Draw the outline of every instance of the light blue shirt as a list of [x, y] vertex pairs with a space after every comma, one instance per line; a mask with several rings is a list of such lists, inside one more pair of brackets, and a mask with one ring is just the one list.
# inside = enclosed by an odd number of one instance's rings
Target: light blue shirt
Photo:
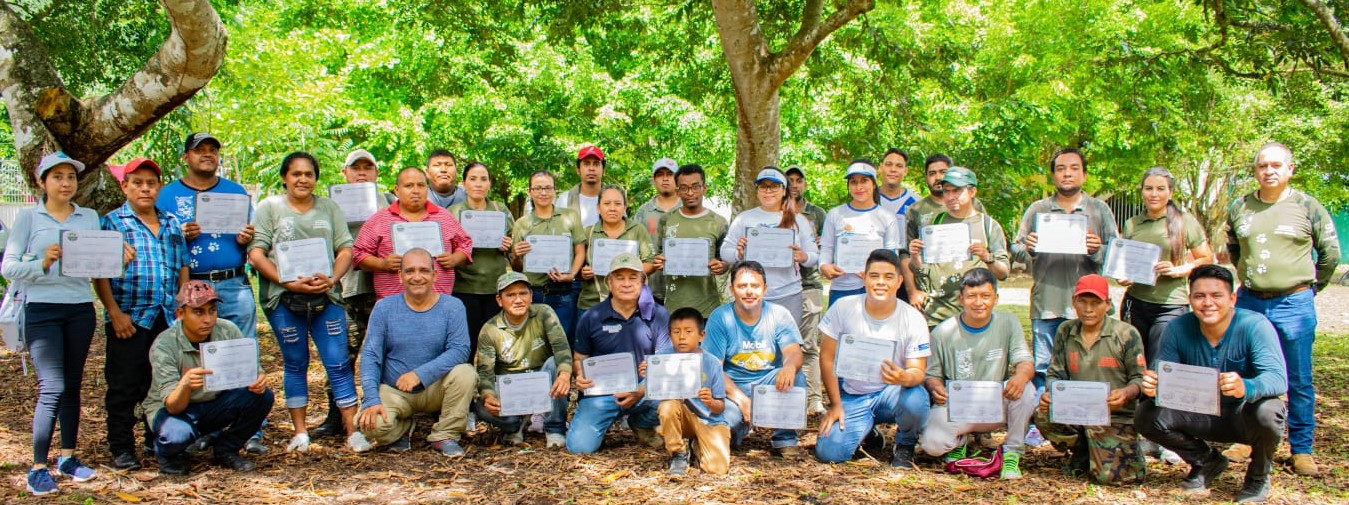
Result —
[[722, 305], [713, 311], [708, 320], [703, 349], [722, 362], [726, 374], [738, 384], [749, 384], [777, 371], [783, 365], [784, 357], [781, 349], [793, 344], [800, 345], [802, 342], [798, 327], [789, 311], [785, 307], [764, 301], [759, 322], [751, 326], [742, 324], [736, 316], [732, 302]]
[[22, 210], [16, 217], [5, 247], [2, 275], [9, 281], [23, 281], [27, 283], [26, 298], [28, 302], [73, 304], [93, 302], [93, 297], [89, 278], [64, 277], [59, 275], [60, 261], [56, 261], [45, 271], [41, 268], [46, 248], [59, 241], [61, 230], [100, 230], [99, 216], [93, 209], [85, 208], [73, 204], [75, 209], [65, 222], [58, 221], [45, 209], [45, 202], [39, 202], [37, 206]]

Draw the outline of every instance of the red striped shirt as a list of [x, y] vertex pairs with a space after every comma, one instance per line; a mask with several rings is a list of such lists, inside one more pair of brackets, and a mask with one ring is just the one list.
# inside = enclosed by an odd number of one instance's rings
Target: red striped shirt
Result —
[[[400, 214], [399, 203], [395, 201], [392, 205], [375, 213], [363, 224], [353, 246], [353, 260], [355, 265], [359, 265], [362, 260], [368, 257], [382, 258], [394, 254], [394, 249], [391, 228], [394, 223], [410, 222]], [[451, 213], [431, 203], [426, 204], [427, 213], [420, 221], [431, 221], [439, 223], [445, 251], [450, 252], [463, 251], [468, 257], [468, 262], [472, 263], [472, 244], [471, 239]], [[397, 273], [381, 271], [373, 274], [374, 289], [377, 299], [402, 292], [402, 286]], [[445, 269], [438, 262], [434, 266], [436, 274], [434, 288], [438, 293], [452, 294], [455, 277], [455, 271]]]

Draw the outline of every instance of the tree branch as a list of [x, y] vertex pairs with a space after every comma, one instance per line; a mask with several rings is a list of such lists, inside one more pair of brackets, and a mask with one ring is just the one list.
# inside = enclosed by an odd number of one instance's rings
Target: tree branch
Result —
[[1300, 0], [1303, 4], [1315, 14], [1329, 34], [1347, 68], [1349, 68], [1349, 36], [1346, 35], [1335, 15], [1332, 8], [1320, 0]]
[[[38, 110], [41, 94], [48, 89], [65, 89], [44, 46], [29, 27], [7, 2], [0, 5], [0, 95], [6, 103], [16, 150], [21, 166], [26, 167], [34, 166], [47, 149], [52, 140], [50, 132], [40, 123]], [[25, 170], [25, 177], [31, 178], [29, 172]]]
[[822, 1], [810, 0], [806, 4], [800, 29], [794, 34], [783, 49], [770, 57], [768, 70], [773, 88], [777, 88], [801, 66], [807, 58], [822, 41], [839, 28], [866, 12], [874, 9], [874, 0], [849, 0], [821, 23], [818, 18], [822, 11]]

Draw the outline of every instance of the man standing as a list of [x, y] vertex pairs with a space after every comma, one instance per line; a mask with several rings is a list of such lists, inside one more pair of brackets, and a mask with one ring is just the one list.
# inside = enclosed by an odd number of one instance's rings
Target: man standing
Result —
[[[805, 360], [803, 368], [808, 384], [808, 414], [818, 414], [824, 412], [819, 364], [819, 321], [824, 309], [823, 286], [818, 266], [808, 267], [803, 265], [800, 269], [802, 284], [802, 312], [800, 329], [803, 341], [803, 351]], [[789, 192], [801, 214], [807, 218], [815, 233], [817, 248], [822, 234], [826, 213], [824, 209], [804, 199], [804, 174], [801, 167], [794, 165], [788, 168], [786, 172]]]
[[449, 151], [442, 149], [436, 149], [429, 155], [425, 172], [429, 180], [430, 191], [428, 195], [430, 202], [443, 209], [447, 209], [452, 205], [463, 201], [468, 197], [465, 191], [457, 182], [458, 176], [456, 159]]
[[908, 168], [908, 154], [899, 148], [890, 148], [883, 155], [879, 173], [881, 179], [879, 205], [899, 216], [905, 216], [907, 211], [911, 206], [919, 201], [919, 196], [914, 192], [906, 188], [903, 184]]
[[1259, 189], [1233, 203], [1228, 213], [1228, 250], [1242, 284], [1236, 306], [1262, 314], [1273, 324], [1287, 369], [1289, 405], [1287, 422], [1294, 471], [1301, 475], [1316, 475], [1319, 471], [1312, 455], [1315, 423], [1315, 387], [1312, 377], [1312, 350], [1317, 322], [1314, 297], [1326, 287], [1335, 272], [1340, 256], [1337, 234], [1334, 224], [1324, 207], [1313, 197], [1290, 187], [1295, 165], [1291, 149], [1281, 143], [1270, 143], [1260, 148], [1256, 156], [1254, 170]]
[[580, 179], [580, 183], [558, 196], [556, 207], [575, 209], [581, 216], [583, 228], [590, 228], [599, 220], [598, 209], [599, 194], [605, 169], [605, 155], [599, 147], [592, 145], [588, 145], [578, 150], [576, 167]]
[[[678, 208], [681, 202], [676, 191], [675, 174], [678, 165], [672, 158], [659, 158], [652, 167], [652, 185], [657, 194], [635, 210], [632, 216], [634, 220], [644, 225], [651, 237], [657, 237], [659, 223], [664, 217]], [[648, 278], [648, 284], [657, 303], [665, 304], [665, 279], [660, 270], [656, 270]]]
[[725, 218], [703, 206], [703, 201], [707, 188], [703, 167], [695, 164], [680, 166], [675, 176], [677, 192], [683, 205], [677, 211], [671, 212], [663, 218], [653, 236], [658, 253], [653, 262], [658, 272], [665, 267], [664, 247], [666, 239], [694, 239], [706, 241], [708, 246], [708, 276], [670, 276], [666, 278], [667, 285], [663, 296], [667, 310], [674, 311], [686, 307], [693, 307], [706, 317], [721, 303], [722, 295], [717, 286], [717, 278], [726, 273], [728, 265], [716, 256], [726, 235], [728, 224]]
[[909, 264], [918, 285], [910, 291], [916, 292], [913, 298], [926, 315], [928, 327], [934, 327], [960, 312], [961, 279], [964, 273], [975, 268], [988, 268], [998, 280], [1005, 280], [1010, 271], [1006, 239], [1000, 224], [975, 208], [977, 189], [977, 178], [971, 170], [963, 167], [950, 167], [939, 183], [946, 209], [929, 218], [929, 224], [934, 225], [962, 223], [968, 226], [971, 242], [968, 249], [969, 257], [961, 260], [929, 264], [922, 261], [922, 252], [925, 245], [920, 236], [913, 237], [909, 244]]
[[454, 267], [471, 262], [472, 242], [467, 233], [447, 210], [427, 202], [428, 185], [427, 176], [414, 166], [401, 170], [397, 175], [395, 191], [397, 201], [373, 214], [361, 228], [353, 246], [353, 262], [365, 271], [372, 272], [375, 297], [380, 299], [399, 293], [403, 288], [400, 278], [402, 257], [396, 253], [394, 242], [395, 227], [402, 223], [423, 222], [437, 222], [444, 252], [434, 256], [434, 266], [436, 273], [434, 288], [437, 292], [448, 295], [452, 294], [455, 276]]
[[[903, 215], [906, 237], [901, 266], [904, 277], [905, 298], [912, 306], [921, 308], [926, 297], [918, 288], [919, 287], [910, 264], [912, 260], [907, 249], [908, 241], [918, 237], [922, 226], [929, 224], [931, 218], [938, 213], [946, 211], [942, 190], [942, 180], [947, 170], [954, 164], [950, 157], [938, 153], [926, 157], [925, 164], [924, 179], [929, 191], [929, 195], [910, 205]], [[974, 201], [979, 211], [984, 212], [977, 199]]]
[[126, 275], [119, 278], [95, 280], [95, 288], [107, 315], [105, 377], [108, 383], [105, 399], [109, 447], [115, 468], [132, 470], [141, 468], [136, 456], [134, 429], [138, 421], [146, 424], [146, 447], [153, 450], [152, 433], [146, 419], [137, 419], [133, 409], [146, 398], [152, 381], [149, 353], [155, 337], [164, 331], [174, 319], [174, 297], [180, 286], [188, 280], [187, 246], [177, 217], [155, 207], [161, 187], [161, 170], [152, 160], [137, 157], [114, 174], [121, 184], [127, 202], [102, 218], [102, 229], [120, 232], [128, 246], [134, 250], [134, 258], [126, 267]]

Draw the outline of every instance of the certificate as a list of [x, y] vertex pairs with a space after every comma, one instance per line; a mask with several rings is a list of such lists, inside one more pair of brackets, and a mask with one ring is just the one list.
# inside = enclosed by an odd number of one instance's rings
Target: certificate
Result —
[[972, 243], [969, 225], [965, 223], [951, 223], [953, 224], [930, 225], [923, 227], [920, 232], [923, 244], [922, 259], [923, 263], [934, 264], [961, 262], [970, 259], [969, 247]]
[[487, 249], [499, 249], [506, 232], [507, 214], [499, 211], [485, 211], [463, 210], [460, 216], [460, 225], [470, 237], [474, 248]]
[[1088, 225], [1088, 219], [1086, 215], [1078, 214], [1040, 213], [1036, 215], [1036, 227], [1037, 241], [1034, 253], [1087, 254], [1086, 245], [1086, 236]]
[[746, 233], [747, 241], [744, 254], [744, 261], [756, 261], [766, 268], [780, 268], [791, 267], [794, 263], [792, 247], [795, 243], [795, 230], [790, 229], [759, 227], [748, 227]]
[[587, 357], [583, 362], [584, 377], [593, 382], [593, 385], [585, 390], [585, 394], [589, 396], [609, 395], [634, 391], [638, 390], [638, 381], [633, 354], [625, 352], [598, 356]]
[[528, 235], [525, 240], [531, 245], [531, 249], [524, 257], [524, 271], [528, 273], [547, 273], [553, 269], [563, 272], [570, 272], [572, 267], [572, 259], [573, 245], [570, 237], [563, 235]]
[[1051, 422], [1060, 424], [1086, 426], [1109, 426], [1111, 422], [1107, 399], [1110, 393], [1110, 385], [1104, 382], [1088, 381], [1057, 380], [1052, 382], [1050, 389], [1050, 405], [1049, 418]]
[[794, 387], [785, 392], [778, 391], [775, 387], [767, 385], [757, 385], [753, 387], [752, 405], [752, 424], [759, 427], [783, 429], [806, 429], [806, 389], [801, 387]]
[[303, 277], [310, 277], [319, 274], [331, 277], [333, 268], [331, 254], [326, 239], [320, 237], [282, 242], [274, 246], [276, 255], [279, 279], [283, 283], [297, 280]]
[[698, 353], [677, 353], [650, 356], [647, 361], [647, 386], [646, 397], [655, 400], [678, 400], [696, 398], [701, 385], [702, 355]]
[[[955, 423], [1001, 423], [1005, 421], [1005, 414], [1002, 394], [1004, 389], [1003, 383], [999, 381], [948, 380], [947, 392], [948, 421]], [[1023, 394], [1034, 394], [1034, 389], [1028, 393], [1023, 391]]]
[[894, 340], [856, 335], [842, 335], [838, 340], [834, 370], [836, 376], [844, 379], [862, 381], [873, 383], [883, 383], [881, 372], [883, 361], [888, 359], [893, 360], [896, 354], [898, 342]]
[[1161, 407], [1184, 411], [1217, 416], [1221, 413], [1218, 381], [1219, 371], [1213, 368], [1162, 361], [1156, 366], [1158, 378], [1156, 404]]
[[257, 341], [250, 338], [238, 338], [233, 340], [202, 342], [199, 349], [203, 367], [213, 373], [204, 376], [204, 391], [222, 391], [246, 387], [257, 381], [259, 374], [258, 365], [259, 359]]
[[496, 376], [496, 388], [498, 400], [500, 404], [500, 416], [510, 416], [525, 415], [550, 412], [552, 407], [551, 387], [552, 383], [548, 373], [543, 371]]
[[639, 254], [639, 243], [634, 240], [612, 239], [599, 238], [593, 240], [591, 244], [591, 266], [594, 276], [604, 276], [608, 275], [613, 258], [623, 253]]
[[121, 278], [124, 274], [124, 245], [122, 233], [117, 231], [89, 230], [62, 230], [60, 234], [60, 254], [59, 275], [65, 277], [90, 278]]
[[337, 203], [342, 210], [348, 223], [356, 223], [365, 221], [378, 210], [378, 193], [375, 183], [361, 183], [332, 185], [329, 189], [329, 197]]
[[203, 193], [197, 193], [193, 220], [199, 225], [201, 234], [238, 234], [249, 222], [250, 197], [245, 194]]
[[884, 248], [883, 239], [861, 236], [844, 236], [838, 238], [834, 253], [834, 264], [846, 273], [859, 274], [864, 273], [866, 261], [872, 251]]
[[1160, 246], [1151, 243], [1119, 238], [1114, 238], [1107, 245], [1102, 275], [1120, 280], [1127, 280], [1137, 284], [1156, 285], [1156, 276], [1155, 265], [1159, 262], [1162, 250]]
[[664, 242], [663, 252], [664, 259], [663, 274], [673, 276], [706, 276], [710, 275], [709, 263], [711, 258], [711, 244], [709, 240], [704, 238], [666, 238]]
[[440, 223], [432, 221], [420, 221], [418, 222], [410, 222], [396, 223], [391, 226], [392, 241], [395, 254], [402, 255], [415, 248], [425, 249], [434, 257], [445, 252]]

